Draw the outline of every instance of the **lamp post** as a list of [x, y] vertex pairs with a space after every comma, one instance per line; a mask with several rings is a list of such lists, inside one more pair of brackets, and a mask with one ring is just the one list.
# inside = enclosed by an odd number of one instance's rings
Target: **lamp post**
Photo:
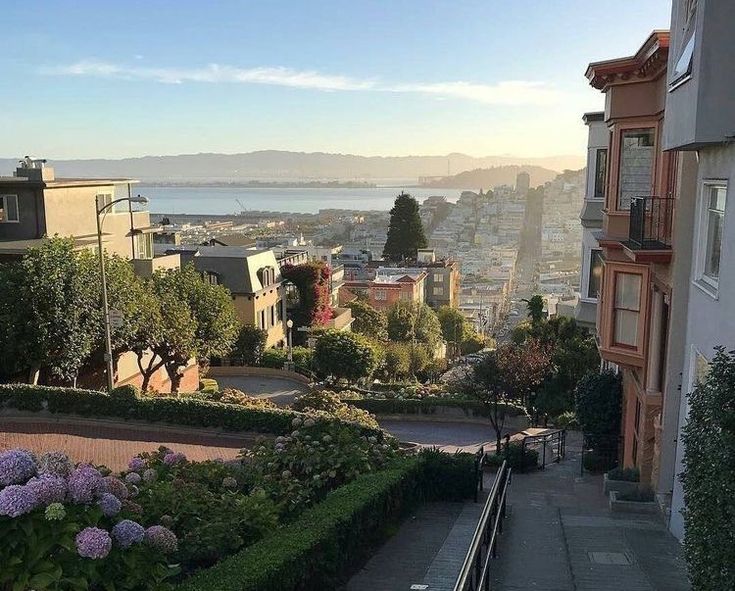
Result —
[[[101, 275], [102, 297], [103, 315], [105, 339], [105, 354], [107, 386], [108, 392], [112, 392], [114, 385], [114, 372], [112, 351], [110, 317], [109, 310], [104, 257], [102, 238], [102, 228], [105, 217], [111, 207], [117, 203], [121, 202], [138, 203], [144, 204], [148, 203], [148, 199], [139, 195], [135, 197], [122, 198], [113, 200], [102, 207], [96, 199], [95, 203], [97, 227], [98, 249], [99, 262]], [[101, 218], [99, 216], [104, 213]]]
[[286, 323], [288, 330], [288, 362], [290, 367], [293, 362], [293, 356], [292, 337], [293, 319], [288, 319]]

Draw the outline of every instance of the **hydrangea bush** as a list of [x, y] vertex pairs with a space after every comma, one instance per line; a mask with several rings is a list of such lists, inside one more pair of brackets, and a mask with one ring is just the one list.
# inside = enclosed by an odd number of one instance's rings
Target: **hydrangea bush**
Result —
[[103, 475], [98, 469], [88, 464], [75, 465], [61, 452], [46, 453], [37, 458], [27, 450], [15, 449], [0, 453], [0, 529], [2, 536], [0, 547], [0, 589], [70, 591], [100, 589], [115, 591], [148, 589], [160, 591], [171, 588], [168, 580], [179, 571], [168, 564], [167, 556], [175, 551], [177, 542], [175, 534], [161, 525], [152, 525], [146, 531], [141, 524], [126, 518], [129, 487], [117, 477]]

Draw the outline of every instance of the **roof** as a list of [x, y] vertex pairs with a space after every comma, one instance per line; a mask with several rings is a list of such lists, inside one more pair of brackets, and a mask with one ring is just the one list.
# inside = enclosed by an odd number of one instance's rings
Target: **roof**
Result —
[[0, 179], [0, 183], [7, 184], [41, 185], [47, 188], [81, 187], [92, 186], [104, 186], [116, 184], [134, 184], [139, 182], [138, 180], [125, 178], [110, 178], [106, 179], [96, 178], [58, 178], [46, 181], [31, 179], [25, 177], [3, 176]]
[[585, 74], [592, 86], [604, 92], [612, 84], [618, 84], [636, 82], [642, 79], [652, 79], [664, 72], [667, 64], [670, 33], [666, 30], [654, 30], [634, 55], [615, 59], [593, 62], [589, 64]]
[[[4, 240], [0, 241], [0, 254], [5, 255], [24, 255], [28, 249], [40, 246], [49, 239], [47, 237], [21, 240]], [[74, 248], [78, 249], [87, 247], [97, 243], [97, 236], [80, 236], [74, 237]]]
[[582, 118], [584, 123], [587, 125], [593, 122], [600, 122], [604, 121], [604, 111], [598, 111], [594, 112], [588, 112], [584, 114]]

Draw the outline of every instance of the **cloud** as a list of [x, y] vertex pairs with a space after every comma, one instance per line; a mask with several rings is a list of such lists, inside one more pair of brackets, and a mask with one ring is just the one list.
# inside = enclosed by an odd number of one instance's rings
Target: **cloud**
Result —
[[563, 94], [542, 82], [520, 81], [504, 81], [494, 84], [486, 84], [462, 81], [404, 83], [398, 84], [382, 83], [374, 79], [362, 79], [339, 75], [324, 74], [314, 70], [296, 70], [284, 67], [269, 67], [241, 68], [232, 66], [213, 64], [198, 68], [167, 68], [120, 65], [94, 60], [83, 60], [73, 64], [55, 67], [43, 70], [45, 74], [66, 76], [110, 78], [128, 80], [145, 80], [168, 84], [201, 83], [229, 83], [258, 84], [324, 91], [362, 91], [424, 95], [442, 99], [452, 98], [495, 105], [547, 105], [563, 103]]

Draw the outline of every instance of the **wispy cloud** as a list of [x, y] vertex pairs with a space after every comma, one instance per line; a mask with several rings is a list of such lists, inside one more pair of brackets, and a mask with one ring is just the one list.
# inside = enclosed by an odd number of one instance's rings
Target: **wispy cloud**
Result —
[[381, 82], [375, 79], [363, 79], [339, 75], [324, 74], [314, 70], [302, 71], [284, 67], [270, 67], [240, 68], [232, 66], [212, 64], [199, 68], [168, 68], [121, 65], [95, 60], [84, 60], [73, 64], [44, 69], [45, 74], [70, 76], [111, 78], [127, 80], [145, 80], [168, 84], [201, 83], [228, 83], [259, 84], [325, 91], [361, 91], [420, 94], [441, 99], [453, 98], [495, 105], [538, 105], [559, 104], [563, 99], [563, 94], [542, 82], [520, 81], [504, 81], [494, 84], [486, 84], [461, 81], [401, 83], [397, 84]]

